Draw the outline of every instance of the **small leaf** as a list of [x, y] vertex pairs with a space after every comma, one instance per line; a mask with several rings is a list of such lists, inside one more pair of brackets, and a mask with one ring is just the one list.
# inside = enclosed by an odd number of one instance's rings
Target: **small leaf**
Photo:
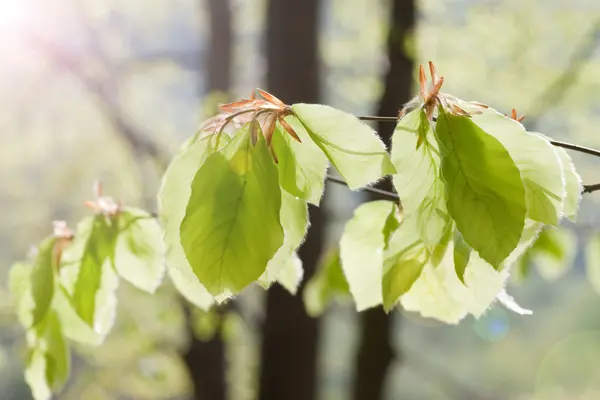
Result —
[[56, 240], [54, 237], [49, 237], [43, 241], [38, 250], [30, 277], [31, 281], [31, 290], [34, 305], [31, 316], [32, 320], [28, 326], [34, 326], [40, 322], [45, 316], [49, 310], [51, 305], [55, 287], [54, 278], [56, 267], [54, 260], [54, 248]]
[[294, 104], [291, 109], [305, 127], [313, 141], [319, 146], [346, 181], [351, 189], [357, 189], [395, 172], [394, 168], [384, 145], [373, 130], [353, 116], [349, 114], [328, 106], [312, 104]]
[[282, 199], [280, 214], [280, 218], [284, 233], [284, 242], [267, 265], [267, 269], [261, 276], [258, 281], [264, 288], [268, 288], [276, 280], [294, 294], [302, 278], [303, 274], [301, 261], [296, 257], [296, 251], [302, 242], [306, 234], [309, 225], [308, 218], [308, 211], [306, 202], [293, 196], [285, 191], [281, 191]]
[[118, 275], [140, 289], [153, 294], [161, 281], [164, 274], [164, 245], [161, 236], [161, 229], [158, 221], [147, 212], [139, 209], [128, 208], [118, 213], [118, 236], [116, 242], [114, 262]]
[[283, 244], [284, 236], [280, 221], [281, 196], [276, 167], [264, 140], [260, 138], [256, 146], [251, 146], [248, 129], [244, 129], [225, 149], [223, 153], [215, 153], [208, 157], [197, 173], [192, 184], [192, 193], [181, 226], [181, 243], [192, 269], [209, 292], [215, 296], [227, 292], [236, 293], [260, 277], [265, 270], [268, 262]]
[[549, 281], [553, 281], [563, 276], [572, 266], [575, 259], [577, 249], [576, 242], [576, 238], [573, 232], [567, 229], [555, 229], [548, 227], [542, 231], [529, 251], [530, 260], [535, 264], [540, 275], [545, 279]]
[[116, 225], [100, 214], [82, 221], [78, 226], [74, 241], [63, 253], [60, 272], [61, 282], [69, 296], [69, 300], [80, 318], [102, 337], [108, 333], [113, 325], [116, 309], [116, 291], [119, 281], [112, 265], [114, 257], [115, 241], [118, 234]]
[[515, 248], [519, 242], [526, 214], [525, 193], [519, 170], [507, 151], [497, 139], [483, 131], [468, 117], [449, 114], [440, 108], [435, 132], [442, 154], [441, 169], [446, 188], [448, 210], [466, 242], [493, 266], [499, 267], [501, 263]]
[[323, 152], [310, 138], [304, 127], [295, 116], [289, 116], [285, 119], [301, 139], [302, 143], [295, 141], [283, 130], [281, 125], [277, 125], [273, 138], [273, 147], [279, 158], [278, 166], [280, 186], [291, 194], [316, 205], [320, 203], [324, 188], [325, 175], [328, 164], [327, 158]]
[[32, 391], [33, 397], [37, 400], [50, 400], [52, 396], [52, 392], [57, 392], [68, 379], [70, 366], [70, 351], [61, 330], [60, 322], [55, 313], [51, 312], [41, 321], [40, 325], [36, 330], [40, 333], [37, 335], [29, 335], [29, 345], [31, 349], [28, 359], [25, 374], [25, 379]]
[[417, 109], [404, 116], [397, 124], [392, 140], [392, 161], [397, 171], [393, 176], [394, 185], [401, 199], [404, 212], [407, 217], [416, 215], [418, 226], [418, 234], [432, 252], [438, 244], [442, 244], [442, 250], [446, 250], [444, 244], [440, 243], [450, 228], [443, 182], [440, 178], [440, 156], [431, 125], [422, 109]]
[[386, 230], [389, 218], [397, 213], [396, 205], [389, 201], [380, 200], [366, 203], [357, 208], [352, 219], [347, 223], [340, 241], [340, 253], [343, 270], [350, 287], [350, 291], [356, 303], [357, 310], [361, 311], [382, 303], [383, 299], [381, 283], [383, 278], [384, 249], [387, 245]]
[[464, 283], [464, 275], [467, 265], [469, 261], [471, 252], [471, 248], [464, 240], [462, 236], [459, 232], [455, 232], [454, 239], [454, 263], [456, 274], [460, 281]]
[[335, 297], [346, 297], [350, 294], [348, 284], [342, 270], [339, 250], [335, 249], [334, 251], [330, 251], [323, 259], [312, 278], [307, 283], [303, 291], [303, 298], [306, 310], [309, 315], [313, 317], [317, 317], [321, 315], [331, 300]]
[[[198, 280], [191, 267], [185, 255], [180, 239], [180, 227], [185, 214], [188, 202], [192, 191], [191, 187], [195, 174], [214, 150], [214, 136], [208, 136], [199, 139], [192, 144], [183, 148], [170, 164], [163, 178], [158, 198], [159, 217], [164, 230], [163, 236], [166, 247], [166, 257], [168, 274], [178, 291], [189, 301], [196, 306], [206, 310], [213, 304], [213, 298]], [[220, 140], [220, 144], [224, 146], [229, 142], [228, 136], [224, 135]]]
[[429, 258], [425, 246], [418, 236], [417, 222], [415, 217], [405, 217], [398, 228], [392, 235], [389, 241], [389, 244], [384, 253], [384, 271], [382, 283], [383, 304], [386, 312], [389, 312], [397, 302], [400, 297], [408, 291], [419, 277], [423, 269]]
[[486, 109], [480, 113], [472, 116], [472, 121], [485, 132], [495, 137], [506, 149], [520, 171], [524, 186], [527, 210], [527, 217], [533, 220], [552, 225], [557, 225], [562, 215], [562, 202], [565, 192], [565, 184], [560, 161], [557, 151], [545, 138], [537, 134], [527, 132], [521, 124], [491, 109]]

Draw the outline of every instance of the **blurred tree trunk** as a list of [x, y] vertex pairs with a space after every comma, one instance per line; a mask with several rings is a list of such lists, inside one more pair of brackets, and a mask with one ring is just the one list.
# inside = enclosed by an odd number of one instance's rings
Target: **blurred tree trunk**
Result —
[[[383, 399], [385, 380], [389, 366], [395, 355], [393, 350], [392, 343], [393, 314], [386, 315], [381, 307], [361, 312], [361, 325], [360, 342], [356, 360], [353, 399], [358, 400], [374, 400]], [[413, 61], [406, 52], [404, 45], [405, 41], [414, 29], [416, 12], [414, 0], [391, 0], [391, 11], [390, 28], [388, 36], [388, 51], [389, 67], [385, 80], [384, 92], [379, 106], [378, 115], [385, 116], [397, 116], [399, 109], [411, 98], [412, 84]], [[394, 125], [389, 123], [380, 123], [378, 133], [389, 148]], [[384, 180], [377, 186], [389, 191], [393, 190], [390, 180]]]
[[[226, 370], [225, 345], [219, 329], [210, 341], [200, 341], [194, 336], [192, 326], [192, 313], [188, 311], [187, 315], [190, 340], [190, 346], [184, 357], [193, 386], [193, 400], [227, 400]], [[205, 63], [201, 67], [207, 78], [206, 91], [229, 93], [231, 84], [232, 42], [233, 35], [231, 21], [230, 0], [209, 0], [200, 4], [200, 7], [207, 6], [208, 10], [210, 29], [210, 40]]]
[[[267, 294], [266, 308], [261, 351], [260, 400], [313, 400], [316, 395], [316, 378], [318, 334], [319, 320], [308, 317], [305, 311], [301, 295], [302, 285], [298, 295], [292, 296], [278, 285], [274, 285]], [[268, 68], [267, 82], [268, 90], [288, 104], [296, 102], [319, 102], [318, 14], [319, 0], [290, 1], [286, 0], [270, 0], [268, 7], [268, 25], [266, 35], [266, 44]], [[324, 217], [322, 209], [314, 207], [310, 210], [311, 226], [306, 240], [299, 252], [304, 268], [304, 283], [314, 272], [323, 243]]]

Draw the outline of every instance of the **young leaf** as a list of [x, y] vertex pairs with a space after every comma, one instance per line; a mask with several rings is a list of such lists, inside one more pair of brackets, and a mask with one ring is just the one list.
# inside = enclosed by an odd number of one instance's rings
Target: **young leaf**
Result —
[[527, 210], [527, 217], [533, 220], [552, 225], [557, 225], [562, 215], [562, 202], [565, 192], [565, 184], [560, 161], [557, 151], [546, 139], [536, 134], [528, 133], [520, 123], [501, 114], [492, 109], [487, 109], [482, 112], [472, 116], [472, 121], [480, 128], [487, 133], [494, 136], [506, 149], [519, 169], [525, 190], [525, 194]]
[[138, 288], [152, 294], [161, 282], [164, 272], [164, 247], [161, 235], [161, 229], [156, 219], [147, 212], [140, 209], [126, 208], [117, 215], [118, 231], [115, 248], [114, 265], [118, 274]]
[[519, 170], [507, 151], [499, 141], [479, 128], [469, 117], [450, 114], [440, 108], [435, 132], [442, 154], [441, 171], [446, 185], [447, 205], [450, 214], [467, 243], [492, 265], [498, 267], [517, 246], [523, 229], [526, 212], [525, 193]]
[[59, 319], [54, 312], [49, 312], [36, 329], [36, 333], [30, 332], [28, 340], [31, 349], [28, 357], [25, 375], [25, 379], [32, 391], [33, 397], [37, 400], [50, 400], [52, 396], [52, 392], [58, 391], [66, 381], [69, 375], [70, 363], [70, 353], [69, 348], [62, 333]]
[[324, 188], [325, 173], [328, 165], [328, 161], [322, 150], [313, 142], [303, 126], [295, 116], [288, 116], [285, 120], [297, 134], [302, 142], [300, 143], [292, 138], [278, 123], [272, 141], [273, 148], [279, 159], [278, 167], [280, 184], [282, 188], [291, 194], [313, 204], [319, 205]]
[[281, 191], [282, 199], [282, 203], [280, 213], [280, 218], [285, 237], [283, 245], [279, 248], [267, 265], [267, 269], [261, 276], [258, 281], [264, 288], [268, 288], [272, 282], [277, 281], [279, 282], [295, 294], [297, 288], [302, 278], [303, 274], [300, 261], [296, 255], [296, 251], [302, 242], [309, 226], [308, 217], [308, 211], [306, 202], [293, 196], [285, 191]]
[[534, 262], [540, 275], [545, 279], [549, 281], [553, 281], [564, 275], [573, 264], [576, 254], [576, 239], [572, 231], [567, 229], [555, 229], [548, 227], [542, 231], [528, 252], [530, 261]]
[[115, 272], [112, 265], [114, 257], [115, 242], [118, 232], [113, 221], [108, 221], [104, 215], [98, 214], [93, 217], [87, 218], [78, 225], [76, 236], [72, 244], [64, 251], [61, 261], [61, 282], [69, 296], [70, 301], [80, 318], [96, 332], [103, 337], [109, 332], [113, 324], [116, 310], [116, 290], [118, 286], [118, 277]]
[[319, 146], [346, 181], [351, 189], [357, 189], [395, 172], [384, 145], [372, 129], [351, 115], [328, 106], [312, 104], [294, 104], [291, 109], [305, 127], [312, 140]]
[[[214, 136], [205, 136], [184, 147], [170, 164], [163, 178], [158, 198], [159, 217], [164, 230], [163, 237], [166, 247], [166, 258], [168, 274], [178, 291], [189, 301], [198, 307], [206, 310], [213, 304], [213, 298], [198, 280], [187, 260], [180, 239], [180, 227], [192, 192], [191, 187], [194, 177], [199, 168], [203, 165], [207, 157], [214, 152], [213, 148], [215, 140]], [[229, 140], [227, 135], [223, 135], [220, 140], [220, 145], [226, 145]]]
[[456, 274], [460, 281], [464, 283], [464, 274], [471, 255], [471, 248], [464, 240], [462, 236], [459, 232], [455, 232], [454, 239], [454, 253], [453, 257]]
[[34, 326], [40, 322], [45, 316], [49, 310], [51, 305], [55, 286], [54, 276], [56, 268], [54, 261], [54, 247], [56, 240], [54, 237], [48, 237], [43, 241], [39, 247], [31, 273], [31, 293], [33, 297], [33, 308], [31, 314], [31, 321], [27, 326]]
[[61, 323], [63, 331], [65, 337], [69, 339], [87, 346], [96, 346], [102, 343], [106, 334], [110, 328], [111, 323], [104, 324], [105, 327], [104, 332], [97, 332], [80, 317], [69, 300], [69, 296], [65, 289], [59, 286], [56, 291], [54, 299], [53, 308], [57, 315]]
[[398, 211], [394, 203], [382, 200], [369, 202], [362, 205], [355, 210], [353, 218], [347, 223], [340, 241], [340, 253], [342, 268], [350, 287], [350, 291], [356, 303], [357, 310], [361, 311], [382, 303], [383, 299], [381, 282], [383, 278], [383, 264], [384, 260], [383, 253], [387, 243], [387, 237], [390, 233], [386, 229], [390, 216], [395, 217]]
[[265, 270], [268, 262], [283, 244], [284, 236], [280, 221], [281, 195], [277, 169], [265, 141], [260, 137], [255, 147], [251, 145], [248, 129], [238, 133], [239, 141], [233, 141], [224, 151], [229, 157], [219, 152], [208, 157], [197, 173], [192, 184], [192, 192], [180, 230], [181, 243], [190, 264], [199, 280], [211, 294], [218, 295], [228, 291], [235, 294], [260, 277]]
[[440, 178], [440, 156], [431, 125], [423, 109], [416, 109], [403, 117], [396, 126], [392, 140], [391, 158], [396, 170], [393, 179], [394, 185], [401, 199], [404, 212], [407, 217], [415, 215], [418, 225], [418, 234], [425, 244], [433, 249], [442, 239], [449, 223], [449, 218], [446, 207], [446, 201], [443, 182]]
[[342, 270], [339, 250], [336, 249], [325, 256], [317, 269], [317, 271], [307, 283], [303, 291], [303, 298], [306, 310], [309, 315], [313, 317], [317, 317], [321, 315], [333, 297], [345, 297], [350, 294], [348, 284]]
[[[576, 222], [576, 218], [579, 207], [581, 201], [583, 188], [581, 178], [575, 168], [572, 160], [564, 148], [554, 147], [561, 162], [561, 166], [565, 182], [565, 186], [566, 192], [563, 201], [563, 214], [568, 218], [574, 222]], [[532, 132], [532, 134], [536, 134], [548, 140], [551, 139], [540, 133]]]
[[394, 231], [389, 240], [388, 246], [384, 252], [384, 261], [382, 287], [383, 301], [383, 305], [386, 312], [389, 312], [394, 306], [400, 297], [408, 291], [419, 277], [423, 268], [429, 259], [428, 253], [424, 244], [418, 235], [417, 218], [413, 217], [405, 217], [398, 228]]

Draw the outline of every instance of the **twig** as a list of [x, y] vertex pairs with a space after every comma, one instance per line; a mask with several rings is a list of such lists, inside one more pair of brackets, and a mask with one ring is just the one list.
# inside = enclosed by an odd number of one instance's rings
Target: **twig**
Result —
[[[399, 201], [400, 199], [399, 195], [395, 193], [380, 189], [371, 187], [366, 187], [362, 189], [365, 190], [364, 191], [380, 195], [389, 198], [390, 200]], [[346, 186], [349, 186], [344, 180], [331, 175], [327, 175], [325, 180]]]
[[364, 121], [368, 121], [387, 122], [391, 122], [396, 123], [398, 119], [397, 117], [376, 116], [359, 116], [358, 119]]

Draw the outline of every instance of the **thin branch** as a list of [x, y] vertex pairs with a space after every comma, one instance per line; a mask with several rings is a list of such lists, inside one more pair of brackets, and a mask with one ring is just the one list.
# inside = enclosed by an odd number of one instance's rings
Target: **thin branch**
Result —
[[598, 150], [586, 147], [565, 142], [558, 141], [554, 140], [549, 140], [552, 145], [579, 152], [591, 155], [598, 157], [600, 157], [600, 150]]
[[[367, 192], [368, 192], [382, 196], [394, 201], [399, 201], [400, 199], [399, 195], [395, 193], [371, 187], [366, 187], [362, 189]], [[346, 186], [349, 186], [344, 180], [328, 174], [325, 180]]]
[[359, 116], [358, 119], [364, 121], [368, 121], [387, 122], [391, 122], [395, 123], [399, 120], [398, 119], [397, 117], [374, 116]]
[[600, 184], [591, 184], [587, 185], [584, 185], [583, 188], [583, 193], [592, 193], [592, 192], [600, 190]]

